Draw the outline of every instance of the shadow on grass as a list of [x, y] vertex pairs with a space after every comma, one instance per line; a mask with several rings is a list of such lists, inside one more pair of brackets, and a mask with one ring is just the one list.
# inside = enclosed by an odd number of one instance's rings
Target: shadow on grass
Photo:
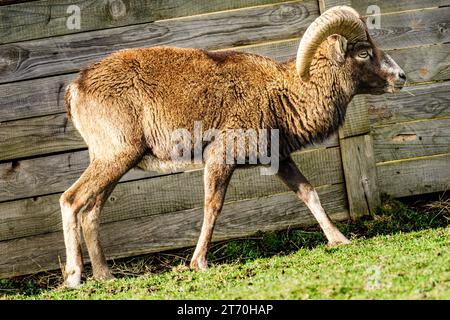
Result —
[[[436, 194], [425, 197], [396, 200], [383, 196], [382, 204], [373, 215], [365, 216], [354, 222], [352, 221], [337, 223], [340, 230], [350, 239], [361, 239], [401, 232], [409, 232], [448, 226], [450, 219], [450, 198], [448, 194]], [[238, 263], [244, 263], [251, 260], [279, 255], [286, 255], [297, 251], [302, 248], [311, 249], [318, 246], [326, 244], [326, 240], [318, 225], [313, 227], [276, 232], [259, 233], [251, 237], [214, 243], [210, 248], [208, 258], [209, 264]], [[184, 268], [188, 264], [194, 248], [189, 248], [161, 253], [151, 254], [130, 258], [115, 260], [110, 263], [112, 270], [116, 277], [133, 277], [148, 273], [161, 273]], [[6, 298], [10, 295], [22, 294], [26, 296], [39, 294], [44, 291], [53, 289], [61, 285], [63, 281], [60, 271], [51, 271], [34, 275], [0, 280], [0, 295]], [[90, 267], [86, 266], [85, 274], [90, 278], [92, 274]]]

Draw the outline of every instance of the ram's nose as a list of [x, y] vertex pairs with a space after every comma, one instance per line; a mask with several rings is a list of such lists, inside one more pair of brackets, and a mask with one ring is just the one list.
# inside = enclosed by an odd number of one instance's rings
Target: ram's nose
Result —
[[404, 72], [400, 68], [400, 70], [397, 74], [395, 81], [395, 88], [398, 90], [402, 89], [406, 82], [406, 76]]

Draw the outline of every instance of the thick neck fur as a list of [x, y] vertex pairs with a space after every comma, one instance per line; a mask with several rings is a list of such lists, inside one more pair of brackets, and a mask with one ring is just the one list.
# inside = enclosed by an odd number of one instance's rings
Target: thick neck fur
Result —
[[344, 74], [343, 69], [333, 65], [328, 59], [320, 56], [313, 61], [310, 71], [311, 76], [308, 82], [303, 82], [297, 73], [294, 60], [283, 65], [283, 72], [285, 81], [282, 87], [272, 91], [271, 106], [278, 116], [277, 125], [280, 130], [280, 139], [286, 140], [279, 145], [285, 145], [286, 149], [281, 151], [288, 154], [313, 143], [322, 141], [337, 131], [338, 127], [343, 123], [347, 106], [354, 94], [354, 89], [350, 82]]

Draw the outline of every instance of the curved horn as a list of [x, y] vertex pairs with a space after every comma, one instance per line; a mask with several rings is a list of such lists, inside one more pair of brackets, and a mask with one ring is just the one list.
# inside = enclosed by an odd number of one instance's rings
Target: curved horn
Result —
[[346, 6], [336, 6], [326, 11], [311, 24], [306, 31], [301, 40], [297, 54], [296, 65], [297, 71], [300, 75], [303, 81], [307, 81], [310, 75], [309, 70], [313, 57], [318, 47], [327, 37], [333, 34], [338, 34], [346, 38], [349, 43], [353, 43], [358, 41], [367, 40], [365, 25], [357, 11], [350, 7]]

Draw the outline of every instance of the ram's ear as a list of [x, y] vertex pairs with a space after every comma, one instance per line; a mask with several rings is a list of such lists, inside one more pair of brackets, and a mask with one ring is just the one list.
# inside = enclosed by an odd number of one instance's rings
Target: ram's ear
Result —
[[344, 37], [340, 35], [335, 34], [330, 36], [329, 37], [329, 41], [334, 42], [333, 59], [335, 61], [339, 63], [340, 64], [344, 62], [345, 61], [345, 57], [347, 50], [347, 39]]

